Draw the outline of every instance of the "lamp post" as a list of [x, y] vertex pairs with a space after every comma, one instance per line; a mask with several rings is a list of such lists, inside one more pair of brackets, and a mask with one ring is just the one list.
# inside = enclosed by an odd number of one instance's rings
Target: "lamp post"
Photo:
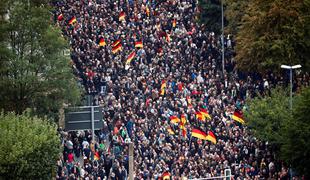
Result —
[[292, 72], [293, 69], [297, 69], [303, 67], [299, 64], [297, 65], [290, 66], [286, 65], [281, 65], [282, 70], [283, 69], [287, 69], [290, 70], [290, 108], [292, 111], [292, 91], [293, 87], [292, 78], [293, 80], [292, 75], [293, 77]]
[[224, 78], [225, 67], [224, 52], [224, 15], [223, 4], [223, 0], [221, 0], [221, 18], [222, 34], [222, 40], [221, 38], [222, 44], [222, 70], [223, 76]]

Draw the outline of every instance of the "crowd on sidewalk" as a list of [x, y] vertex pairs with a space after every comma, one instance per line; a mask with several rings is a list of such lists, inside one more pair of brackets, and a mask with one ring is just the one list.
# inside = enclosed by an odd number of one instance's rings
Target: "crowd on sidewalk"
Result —
[[[75, 179], [79, 177], [87, 179], [128, 179], [128, 142], [134, 143], [134, 174], [137, 179], [189, 179], [203, 177], [224, 176], [224, 169], [231, 169], [235, 179], [261, 179], [276, 178], [287, 179], [289, 175], [288, 169], [283, 163], [276, 161], [273, 153], [267, 143], [258, 141], [250, 132], [246, 126], [234, 121], [231, 117], [235, 111], [242, 112], [246, 107], [244, 103], [246, 98], [268, 93], [270, 88], [286, 83], [286, 77], [277, 77], [271, 73], [264, 76], [254, 73], [243, 74], [235, 70], [233, 37], [229, 35], [224, 37], [225, 53], [225, 74], [222, 74], [221, 45], [220, 37], [213, 32], [208, 31], [208, 26], [196, 23], [199, 11], [197, 0], [127, 0], [61, 0], [52, 2], [55, 8], [55, 20], [62, 29], [63, 35], [70, 41], [72, 65], [74, 72], [87, 93], [96, 97], [95, 102], [103, 107], [104, 125], [100, 131], [96, 132], [97, 142], [91, 140], [91, 131], [69, 132], [61, 131], [64, 148], [63, 158], [58, 161], [57, 179]], [[216, 138], [216, 143], [190, 136], [192, 130], [197, 127], [204, 132], [213, 132]], [[298, 90], [301, 84], [308, 86], [309, 75], [297, 76], [295, 78], [294, 90]], [[196, 113], [201, 109], [206, 110], [211, 118], [203, 121], [197, 118]], [[186, 118], [180, 129], [180, 124], [171, 122], [171, 116], [182, 117]]]

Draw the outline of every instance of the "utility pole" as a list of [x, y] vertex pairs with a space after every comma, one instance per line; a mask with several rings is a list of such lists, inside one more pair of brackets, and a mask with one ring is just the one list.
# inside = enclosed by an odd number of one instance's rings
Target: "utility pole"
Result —
[[224, 15], [223, 4], [223, 0], [221, 0], [221, 13], [222, 29], [222, 36], [221, 34], [222, 38], [221, 36], [222, 40], [221, 38], [222, 42], [221, 40], [222, 44], [222, 70], [223, 76], [224, 78], [225, 68], [225, 61], [224, 56], [225, 52], [224, 47]]
[[286, 65], [281, 65], [281, 68], [290, 70], [290, 100], [289, 102], [290, 110], [292, 110], [292, 96], [293, 84], [292, 80], [293, 82], [293, 75], [292, 73], [293, 69], [297, 69], [303, 67], [299, 64], [297, 65], [290, 66]]
[[133, 151], [134, 147], [133, 149], [133, 144], [131, 141], [129, 144], [129, 180], [134, 180], [134, 173], [133, 175], [134, 169], [134, 164], [133, 160], [134, 156]]
[[91, 109], [91, 122], [92, 136], [92, 141], [95, 142], [94, 135], [94, 128], [95, 130], [94, 124], [94, 120], [95, 122], [94, 117], [94, 107], [92, 104]]

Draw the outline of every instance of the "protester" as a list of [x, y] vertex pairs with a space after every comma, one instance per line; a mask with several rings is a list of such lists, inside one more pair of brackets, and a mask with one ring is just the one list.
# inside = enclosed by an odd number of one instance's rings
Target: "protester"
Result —
[[[58, 161], [57, 179], [75, 179], [79, 177], [87, 179], [128, 179], [128, 142], [134, 142], [134, 174], [137, 179], [160, 179], [167, 173], [173, 179], [223, 176], [225, 169], [231, 169], [235, 179], [263, 179], [287, 176], [287, 167], [274, 159], [274, 154], [266, 143], [258, 141], [245, 126], [234, 120], [232, 116], [236, 110], [241, 113], [246, 107], [244, 103], [246, 98], [251, 98], [257, 95], [269, 93], [269, 89], [285, 83], [285, 78], [280, 79], [271, 73], [264, 76], [254, 73], [246, 74], [235, 71], [234, 50], [235, 44], [231, 35], [225, 37], [225, 67], [226, 73], [222, 74], [220, 37], [208, 31], [208, 25], [197, 24], [198, 8], [196, 0], [178, 0], [158, 1], [142, 0], [138, 1], [90, 0], [77, 1], [73, 0], [52, 1], [56, 8], [55, 17], [62, 15], [64, 19], [58, 18], [57, 23], [62, 29], [63, 35], [70, 40], [72, 64], [74, 72], [84, 86], [87, 93], [97, 98], [96, 102], [103, 107], [104, 127], [96, 133], [97, 141], [91, 141], [91, 132], [87, 131], [66, 133], [62, 131], [64, 148], [63, 158]], [[213, 132], [217, 140], [216, 144], [206, 140], [202, 140], [191, 136], [191, 131], [197, 127], [204, 132]], [[302, 82], [308, 87], [309, 75], [295, 77], [294, 90], [298, 90]], [[194, 114], [204, 108], [212, 118], [202, 121]], [[182, 114], [186, 120], [181, 129], [180, 123], [171, 123], [170, 116], [181, 118]]]

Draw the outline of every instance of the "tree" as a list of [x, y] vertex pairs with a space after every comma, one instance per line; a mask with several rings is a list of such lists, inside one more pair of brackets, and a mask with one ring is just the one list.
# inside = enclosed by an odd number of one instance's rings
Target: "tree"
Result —
[[49, 121], [40, 119], [36, 117], [31, 117], [25, 114], [21, 115], [16, 115], [12, 113], [5, 114], [1, 112], [0, 117], [0, 135], [1, 139], [0, 144], [0, 176], [9, 179], [51, 179], [55, 177], [56, 165], [55, 165], [61, 151], [60, 148], [59, 138], [55, 124], [53, 124]]
[[227, 27], [225, 27], [225, 32], [228, 33], [235, 35], [236, 35], [240, 27], [242, 21], [242, 17], [244, 16], [248, 3], [248, 1], [244, 0], [237, 0], [239, 1], [233, 0], [225, 0], [225, 8], [226, 6], [225, 13], [225, 18], [227, 21]]
[[64, 50], [68, 48], [68, 43], [63, 37], [60, 30], [52, 24], [51, 17], [51, 8], [46, 0], [34, 0], [24, 1], [20, 0], [16, 1], [2, 0], [7, 2], [6, 6], [9, 17], [7, 20], [1, 19], [0, 26], [0, 96], [0, 109], [7, 111], [14, 111], [20, 114], [27, 108], [31, 108], [35, 114], [42, 116], [46, 115], [51, 116], [57, 116], [58, 110], [65, 103], [75, 103], [79, 101], [81, 91], [71, 70], [69, 57], [64, 55]]
[[257, 97], [247, 102], [248, 110], [244, 113], [249, 126], [254, 133], [256, 137], [263, 141], [268, 141], [270, 145], [274, 148], [277, 153], [277, 157], [293, 167], [301, 175], [305, 175], [306, 177], [310, 177], [309, 168], [310, 170], [310, 159], [308, 158], [310, 155], [310, 143], [309, 139], [310, 133], [310, 121], [309, 117], [310, 109], [310, 88], [309, 88], [303, 90], [301, 94], [294, 96], [293, 107], [293, 111], [289, 110], [289, 97], [287, 92], [278, 88], [271, 91], [271, 95], [266, 97]]
[[241, 70], [250, 71], [256, 69], [261, 72], [274, 71], [279, 71], [281, 63], [290, 65], [297, 64], [301, 64], [307, 70], [310, 66], [309, 60], [310, 56], [310, 52], [308, 50], [310, 47], [310, 23], [309, 18], [310, 0], [282, 0], [284, 1], [276, 0], [250, 0], [248, 4], [245, 14], [242, 19], [240, 30], [237, 34], [237, 45], [236, 50], [237, 54], [236, 58], [237, 62], [237, 68]]
[[310, 112], [310, 88], [306, 88], [308, 89], [304, 89], [300, 95], [296, 97], [296, 102], [294, 102], [294, 108], [293, 113], [292, 120], [288, 122], [284, 128], [284, 132], [283, 137], [285, 141], [281, 149], [281, 156], [290, 164], [301, 174], [303, 174], [307, 177], [304, 179], [310, 179], [310, 158], [309, 160], [310, 154], [310, 139], [309, 141], [310, 133], [310, 120], [309, 116]]
[[199, 0], [199, 6], [201, 10], [200, 11], [199, 22], [207, 25], [207, 29], [210, 31], [212, 31], [218, 34], [221, 32], [221, 1], [219, 0]]
[[245, 112], [245, 117], [248, 121], [248, 125], [252, 130], [255, 136], [261, 140], [269, 142], [279, 148], [279, 147], [282, 142], [282, 134], [283, 128], [287, 122], [291, 119], [291, 115], [289, 110], [289, 100], [288, 91], [285, 91], [279, 88], [277, 88], [271, 91], [270, 96], [263, 97], [259, 96], [247, 101], [248, 111]]

